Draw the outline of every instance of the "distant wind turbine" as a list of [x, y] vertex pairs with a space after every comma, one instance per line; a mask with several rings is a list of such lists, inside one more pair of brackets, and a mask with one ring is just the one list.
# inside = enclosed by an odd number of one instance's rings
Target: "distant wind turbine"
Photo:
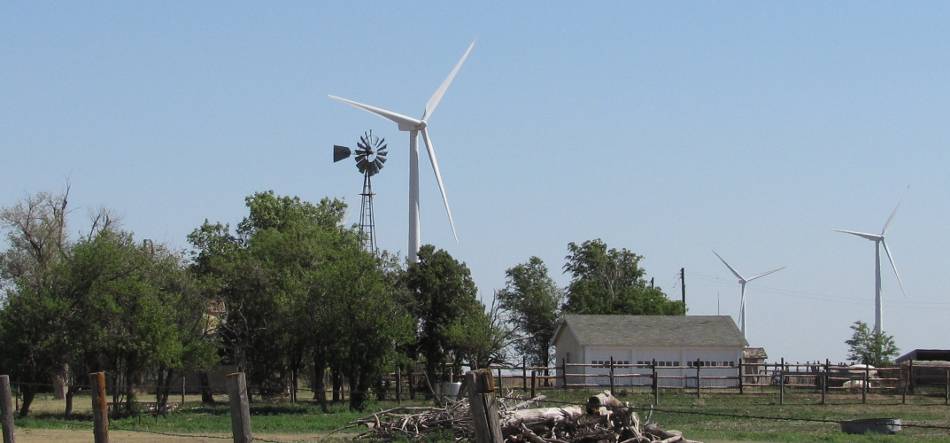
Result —
[[741, 330], [744, 338], [747, 338], [746, 333], [746, 305], [744, 293], [746, 284], [752, 281], [779, 271], [785, 268], [784, 266], [759, 274], [746, 278], [744, 277], [728, 263], [715, 251], [713, 252], [719, 259], [734, 275], [738, 280], [740, 287], [740, 318]]
[[410, 161], [409, 166], [409, 221], [408, 258], [411, 263], [415, 263], [420, 246], [419, 185], [419, 150], [417, 144], [418, 134], [421, 132], [428, 154], [429, 159], [441, 193], [444, 205], [454, 237], [458, 242], [458, 238], [439, 167], [433, 145], [427, 129], [428, 122], [452, 82], [475, 45], [474, 40], [469, 46], [461, 58], [427, 102], [421, 118], [417, 119], [381, 108], [330, 95], [329, 98], [339, 101], [354, 107], [380, 116], [396, 123], [399, 130], [409, 132]]
[[833, 231], [850, 234], [870, 240], [875, 242], [875, 318], [874, 329], [875, 333], [880, 333], [883, 329], [882, 297], [881, 292], [881, 274], [880, 251], [882, 246], [886, 254], [897, 279], [901, 292], [906, 296], [900, 275], [897, 269], [894, 261], [885, 241], [885, 234], [895, 215], [900, 206], [900, 202], [893, 210], [887, 219], [882, 229], [880, 234], [873, 234], [847, 230], [837, 229]]

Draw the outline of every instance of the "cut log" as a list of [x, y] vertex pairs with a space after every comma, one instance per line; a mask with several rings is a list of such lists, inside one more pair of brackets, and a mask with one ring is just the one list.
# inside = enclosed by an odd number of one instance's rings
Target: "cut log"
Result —
[[585, 413], [580, 406], [571, 406], [546, 408], [523, 409], [508, 412], [503, 419], [503, 427], [507, 428], [512, 426], [519, 427], [522, 423], [527, 424], [546, 423], [544, 422], [555, 423], [565, 421], [574, 422]]

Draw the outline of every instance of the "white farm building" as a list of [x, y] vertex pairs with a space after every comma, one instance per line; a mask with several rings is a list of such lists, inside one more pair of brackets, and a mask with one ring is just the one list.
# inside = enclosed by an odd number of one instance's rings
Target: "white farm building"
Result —
[[[695, 386], [696, 364], [701, 367], [702, 377], [736, 377], [736, 369], [747, 342], [730, 316], [701, 316], [565, 315], [556, 329], [553, 342], [558, 370], [563, 371], [566, 363], [567, 384], [572, 385], [607, 385], [611, 357], [615, 365], [615, 386], [651, 385], [652, 364], [655, 359], [661, 387], [674, 387]], [[702, 386], [735, 386], [739, 382], [734, 379], [711, 379], [702, 381]], [[558, 385], [564, 382], [563, 372], [557, 376]], [[638, 367], [616, 367], [625, 364], [644, 366]], [[572, 362], [589, 366], [571, 366]], [[633, 377], [640, 373], [645, 377]]]

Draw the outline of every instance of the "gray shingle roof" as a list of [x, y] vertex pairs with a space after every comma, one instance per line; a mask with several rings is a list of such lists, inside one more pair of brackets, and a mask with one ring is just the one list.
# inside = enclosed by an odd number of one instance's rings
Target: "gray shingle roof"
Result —
[[637, 316], [633, 315], [578, 315], [570, 314], [564, 316], [558, 334], [563, 333], [565, 323], [573, 331], [581, 345], [665, 347], [709, 347], [713, 346], [734, 347], [743, 347], [747, 344], [732, 318], [728, 316], [676, 316], [654, 315]]

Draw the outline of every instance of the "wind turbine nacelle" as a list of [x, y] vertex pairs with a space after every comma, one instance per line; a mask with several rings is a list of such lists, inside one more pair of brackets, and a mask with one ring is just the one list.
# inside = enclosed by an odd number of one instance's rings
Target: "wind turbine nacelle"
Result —
[[351, 154], [351, 150], [344, 146], [334, 145], [333, 157], [333, 161], [336, 162], [348, 158]]
[[397, 123], [398, 130], [405, 132], [416, 131], [420, 131], [426, 127], [427, 125], [425, 121], [419, 122], [401, 122]]

